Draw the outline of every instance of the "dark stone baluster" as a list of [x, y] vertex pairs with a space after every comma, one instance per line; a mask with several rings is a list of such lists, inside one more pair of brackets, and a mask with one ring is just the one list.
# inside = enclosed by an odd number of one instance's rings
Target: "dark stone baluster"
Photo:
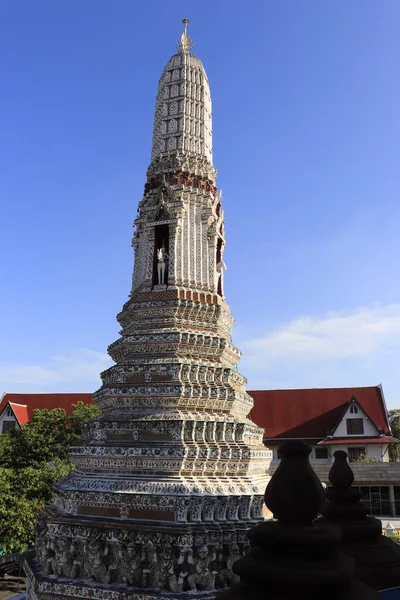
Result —
[[323, 489], [308, 460], [310, 448], [302, 442], [288, 441], [280, 446], [282, 460], [266, 489], [264, 502], [278, 520], [264, 522], [249, 531], [248, 536], [251, 543], [251, 552], [234, 563], [233, 571], [240, 576], [240, 583], [218, 595], [219, 600], [297, 600], [301, 598], [312, 600], [378, 600], [378, 593], [353, 579], [354, 560], [340, 550], [340, 531], [334, 526], [317, 527], [314, 521], [321, 512], [324, 502]]
[[347, 454], [343, 451], [335, 451], [334, 456], [335, 460], [329, 474], [329, 479], [332, 486], [326, 493], [326, 503], [323, 512], [325, 516], [317, 521], [320, 526], [328, 523], [336, 525], [342, 532], [342, 549], [355, 559], [355, 575], [357, 579], [366, 583], [377, 590], [400, 586], [400, 548], [395, 542], [382, 536], [382, 526], [380, 520], [368, 515], [368, 509], [360, 500], [360, 494], [351, 487], [354, 480], [353, 472], [347, 460]]

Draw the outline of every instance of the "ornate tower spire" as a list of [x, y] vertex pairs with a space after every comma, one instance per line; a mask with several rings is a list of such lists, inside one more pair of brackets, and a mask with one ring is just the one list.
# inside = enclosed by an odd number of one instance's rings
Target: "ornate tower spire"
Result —
[[88, 425], [82, 443], [70, 449], [77, 471], [55, 484], [55, 504], [43, 513], [37, 529], [37, 575], [32, 575], [32, 594], [40, 598], [104, 598], [105, 583], [109, 597], [124, 599], [129, 585], [129, 598], [160, 597], [173, 598], [182, 592], [199, 593], [203, 599], [214, 597], [214, 590], [231, 584], [235, 579], [231, 563], [247, 549], [246, 532], [249, 526], [262, 520], [263, 494], [267, 479], [265, 474], [270, 453], [262, 444], [262, 431], [247, 418], [253, 401], [245, 391], [246, 380], [235, 369], [241, 353], [231, 342], [232, 319], [223, 291], [224, 216], [212, 161], [211, 138], [211, 106], [208, 80], [200, 59], [189, 52], [191, 43], [184, 26], [181, 51], [170, 58], [160, 78], [156, 102], [152, 156], [143, 195], [138, 207], [133, 244], [135, 257], [131, 296], [118, 316], [122, 336], [108, 348], [115, 364], [102, 374], [102, 386], [93, 396], [103, 414]]
[[171, 57], [163, 71], [159, 81], [156, 104], [153, 135], [152, 156], [153, 161], [164, 154], [178, 151], [203, 156], [212, 164], [212, 139], [210, 90], [207, 75], [200, 59], [189, 52], [193, 44], [190, 37], [186, 33], [187, 19], [184, 19], [185, 29], [180, 40], [178, 54]]

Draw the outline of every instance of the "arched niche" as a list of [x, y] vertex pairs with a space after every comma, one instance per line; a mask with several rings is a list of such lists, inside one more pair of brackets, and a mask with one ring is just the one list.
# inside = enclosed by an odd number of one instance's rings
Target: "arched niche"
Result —
[[169, 251], [169, 224], [161, 224], [155, 226], [154, 231], [154, 240], [153, 263], [153, 267], [152, 286], [159, 285], [158, 274], [158, 258], [157, 256], [158, 250], [164, 247], [168, 257], [167, 257], [165, 266], [164, 285], [168, 285]]

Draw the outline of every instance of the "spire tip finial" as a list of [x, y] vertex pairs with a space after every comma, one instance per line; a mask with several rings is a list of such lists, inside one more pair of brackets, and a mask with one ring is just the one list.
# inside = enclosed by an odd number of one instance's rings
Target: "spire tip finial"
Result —
[[181, 36], [178, 46], [178, 51], [181, 53], [188, 53], [193, 46], [194, 44], [192, 38], [188, 35], [187, 34], [187, 27], [189, 23], [189, 19], [185, 18], [181, 21], [184, 25], [184, 30]]

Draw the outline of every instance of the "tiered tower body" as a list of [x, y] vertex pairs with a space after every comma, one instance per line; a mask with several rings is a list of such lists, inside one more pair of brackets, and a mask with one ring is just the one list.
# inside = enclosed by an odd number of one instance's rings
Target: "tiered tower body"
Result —
[[77, 470], [55, 485], [55, 503], [42, 513], [37, 526], [36, 557], [31, 566], [30, 596], [45, 599], [98, 598], [104, 600], [124, 596], [146, 598], [175, 597], [189, 593], [211, 598], [215, 590], [235, 583], [232, 564], [247, 548], [246, 530], [263, 519], [263, 494], [268, 479], [266, 475], [270, 454], [262, 442], [262, 431], [247, 418], [253, 401], [245, 391], [245, 380], [235, 368], [241, 354], [231, 341], [230, 329], [233, 321], [223, 295], [224, 218], [212, 160], [211, 104], [208, 80], [201, 60], [189, 52], [189, 39], [184, 31], [179, 52], [169, 60], [161, 76], [157, 93], [152, 155], [143, 197], [139, 205], [133, 242], [135, 259], [131, 297], [117, 317], [122, 328], [121, 336], [108, 350], [116, 364], [102, 374], [102, 386], [93, 397], [102, 412], [86, 429], [82, 443], [71, 450]]

